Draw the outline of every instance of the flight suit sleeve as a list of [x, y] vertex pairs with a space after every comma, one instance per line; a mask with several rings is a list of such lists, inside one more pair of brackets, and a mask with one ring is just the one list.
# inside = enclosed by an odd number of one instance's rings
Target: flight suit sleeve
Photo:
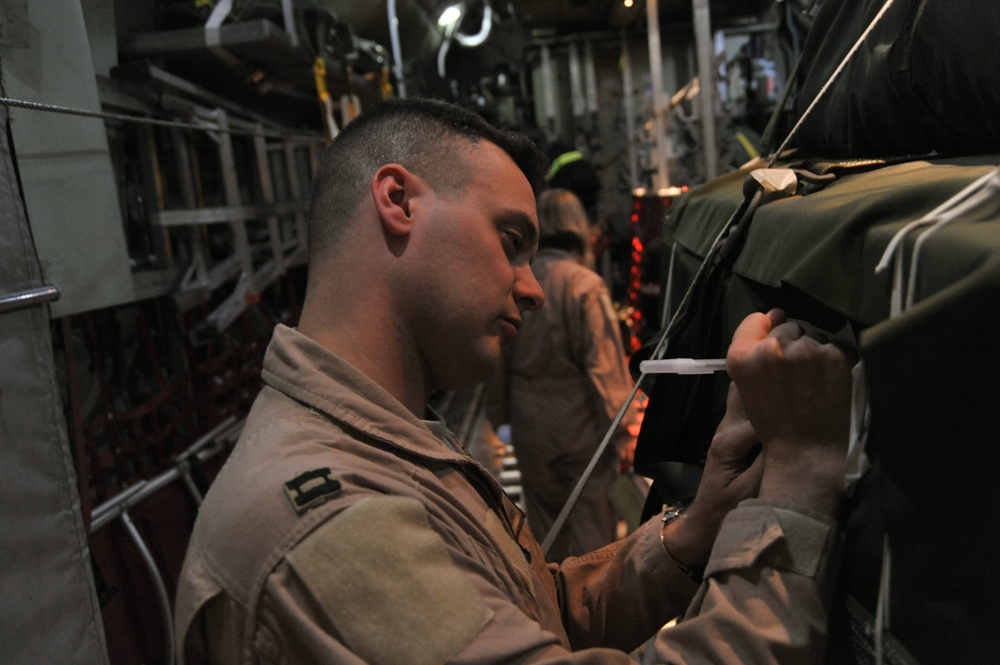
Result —
[[743, 501], [724, 521], [706, 569], [706, 578], [681, 622], [660, 632], [642, 657], [643, 663], [685, 663], [694, 662], [802, 665], [822, 662], [828, 629], [828, 614], [841, 548], [841, 537], [834, 522], [827, 517], [783, 503], [756, 499]]

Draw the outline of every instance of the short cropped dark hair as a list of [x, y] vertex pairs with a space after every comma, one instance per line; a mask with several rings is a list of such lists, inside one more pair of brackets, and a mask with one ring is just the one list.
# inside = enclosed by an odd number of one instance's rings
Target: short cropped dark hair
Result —
[[518, 133], [503, 131], [491, 125], [474, 112], [440, 101], [416, 98], [383, 101], [367, 109], [344, 128], [325, 151], [313, 184], [309, 208], [311, 253], [313, 257], [324, 254], [344, 232], [355, 209], [367, 192], [374, 173], [384, 164], [397, 163], [442, 189], [457, 188], [468, 182], [468, 169], [462, 167], [457, 141], [463, 140], [475, 144], [482, 140], [494, 143], [508, 154], [526, 177], [536, 195], [543, 189], [547, 158], [528, 138]]

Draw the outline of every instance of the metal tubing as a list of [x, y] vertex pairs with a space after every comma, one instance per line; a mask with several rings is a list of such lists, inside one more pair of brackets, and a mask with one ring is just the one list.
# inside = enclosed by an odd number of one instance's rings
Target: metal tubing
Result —
[[396, 75], [399, 97], [405, 99], [406, 97], [406, 90], [399, 35], [398, 17], [396, 11], [396, 4], [395, 0], [387, 0], [387, 9], [391, 42], [393, 57], [393, 65]]
[[483, 0], [483, 16], [479, 32], [470, 36], [456, 31], [454, 35], [455, 40], [465, 47], [476, 47], [482, 45], [490, 35], [493, 22], [493, 11], [489, 0]]
[[48, 285], [13, 293], [0, 297], [0, 313], [12, 311], [51, 301], [57, 300], [60, 296], [60, 292], [58, 288], [54, 286]]
[[546, 45], [541, 47], [541, 62], [543, 81], [543, 94], [544, 108], [546, 119], [546, 124], [545, 131], [548, 139], [551, 141], [556, 138], [556, 103], [555, 78], [550, 48]]
[[[229, 126], [228, 114], [223, 109], [218, 109], [214, 112], [216, 124], [221, 131], [219, 138], [219, 156], [222, 169], [225, 200], [228, 207], [241, 207], [240, 192], [236, 169], [235, 158], [231, 138], [228, 132]], [[247, 229], [243, 219], [230, 221], [234, 242], [234, 254], [239, 257], [241, 269], [247, 280], [247, 295], [255, 295], [260, 292], [255, 281]]]
[[[270, 166], [267, 145], [262, 126], [258, 126], [258, 131], [254, 139], [254, 143], [261, 197], [266, 209], [274, 205], [275, 201], [275, 195]], [[275, 214], [268, 212], [266, 220], [272, 255], [275, 262], [275, 268], [278, 274], [285, 274], [285, 269], [284, 255], [281, 246], [281, 237], [278, 218]], [[288, 172], [286, 168], [285, 172], [286, 176]]]
[[591, 40], [586, 40], [584, 44], [585, 48], [584, 55], [584, 66], [587, 109], [591, 125], [590, 130], [596, 135], [598, 128], [598, 102], [596, 68], [593, 50], [593, 44]]
[[292, 47], [299, 47], [299, 42], [295, 26], [292, 0], [281, 0], [284, 25], [285, 30], [289, 37]]
[[583, 119], [585, 112], [585, 96], [583, 88], [583, 83], [579, 51], [578, 46], [576, 42], [570, 42], [568, 52], [570, 78], [572, 113], [576, 132], [583, 130]]
[[139, 551], [149, 571], [155, 586], [162, 616], [167, 645], [167, 665], [175, 664], [174, 641], [174, 634], [171, 605], [162, 577], [149, 550], [127, 512], [121, 512], [120, 518], [125, 527]]
[[[307, 193], [304, 195], [293, 145], [287, 141], [283, 145], [289, 189], [293, 201], [301, 202], [307, 205]], [[299, 246], [296, 252], [304, 261], [308, 256], [308, 223], [306, 217], [306, 210], [303, 206], [296, 210], [294, 218], [295, 222], [296, 237]], [[310, 158], [312, 159], [315, 151], [310, 151]], [[315, 144], [310, 147], [315, 149]]]
[[631, 190], [639, 186], [639, 175], [637, 159], [636, 144], [637, 137], [635, 125], [634, 86], [632, 76], [632, 67], [628, 41], [623, 31], [621, 38], [621, 64], [623, 91], [623, 98], [625, 118], [625, 129], [629, 171], [629, 184]]
[[658, 190], [669, 186], [670, 178], [667, 160], [668, 144], [666, 138], [666, 110], [663, 90], [662, 55], [659, 26], [658, 0], [647, 0], [647, 32], [653, 102], [653, 129], [655, 146], [654, 159], [656, 170], [654, 177], [654, 188]]
[[[111, 522], [122, 513], [180, 477], [180, 472], [176, 467], [170, 469], [148, 481], [143, 480], [98, 506], [92, 512], [90, 534], [95, 533], [101, 528]], [[196, 454], [200, 460], [204, 461], [215, 455], [222, 448], [206, 448], [209, 444], [235, 430], [237, 426], [235, 417], [230, 416], [200, 438], [179, 456], [178, 459], [186, 459]]]
[[262, 210], [270, 210], [265, 207], [260, 209], [256, 206], [250, 205], [240, 205], [236, 206], [224, 206], [205, 208], [167, 210], [151, 213], [150, 220], [153, 226], [168, 227], [212, 224], [225, 222], [232, 223], [257, 218]]
[[706, 180], [712, 180], [717, 174], [718, 151], [717, 144], [714, 107], [715, 90], [715, 78], [712, 70], [713, 50], [713, 42], [711, 36], [709, 0], [692, 0], [700, 89], [699, 98], [701, 113], [702, 147], [704, 158]]
[[196, 505], [201, 506], [204, 497], [195, 482], [190, 470], [191, 466], [187, 458], [179, 461], [177, 466], [180, 477]]
[[232, 11], [233, 0], [221, 0], [215, 6], [205, 25], [204, 35], [206, 47], [231, 68], [238, 69], [242, 64], [240, 60], [221, 44], [221, 38], [220, 27]]
[[[91, 519], [91, 534], [95, 533], [101, 528], [113, 521], [132, 504], [137, 502], [153, 492], [144, 491], [152, 482], [143, 480], [121, 492], [111, 499], [93, 509]], [[158, 483], [155, 478], [153, 483], [156, 489], [167, 483]], [[132, 502], [133, 497], [139, 497], [138, 501]]]
[[205, 25], [206, 29], [214, 29], [219, 27], [225, 20], [231, 12], [233, 4], [233, 0], [220, 0], [214, 7]]

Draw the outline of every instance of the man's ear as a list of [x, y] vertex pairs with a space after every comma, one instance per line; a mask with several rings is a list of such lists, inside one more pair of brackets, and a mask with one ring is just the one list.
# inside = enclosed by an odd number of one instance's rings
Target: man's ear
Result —
[[384, 229], [387, 233], [397, 236], [407, 236], [412, 231], [412, 220], [410, 207], [412, 200], [422, 189], [422, 181], [400, 164], [388, 164], [380, 167], [373, 177], [371, 185], [373, 199]]

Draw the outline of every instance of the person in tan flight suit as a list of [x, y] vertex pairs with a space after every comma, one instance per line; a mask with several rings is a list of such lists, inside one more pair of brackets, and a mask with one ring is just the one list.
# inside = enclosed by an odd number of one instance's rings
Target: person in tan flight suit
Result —
[[[264, 384], [237, 444], [200, 507], [176, 594], [176, 636], [180, 663], [369, 663], [380, 665], [455, 663], [729, 663], [819, 663], [824, 646], [838, 507], [842, 500], [849, 411], [850, 360], [836, 347], [807, 338], [779, 312], [750, 315], [737, 331], [729, 352], [729, 408], [712, 443], [698, 494], [683, 515], [668, 509], [624, 539], [588, 555], [547, 565], [522, 516], [484, 469], [471, 459], [425, 402], [433, 392], [475, 385], [489, 377], [505, 343], [516, 338], [523, 311], [539, 308], [543, 294], [529, 267], [539, 235], [534, 196], [543, 178], [531, 143], [496, 130], [468, 111], [428, 100], [401, 100], [374, 105], [345, 128], [323, 156], [311, 199], [310, 280], [298, 329], [277, 325], [261, 372]], [[663, 624], [683, 613], [684, 621], [662, 630]]]
[[[510, 423], [511, 439], [521, 475], [528, 525], [539, 538], [545, 538], [633, 387], [615, 313], [603, 278], [586, 265], [590, 238], [587, 215], [579, 199], [570, 190], [557, 188], [543, 191], [538, 199], [539, 249], [531, 268], [543, 291], [545, 302], [538, 310], [526, 315], [517, 339], [490, 384], [489, 414], [492, 421]], [[638, 420], [635, 408], [630, 408], [620, 423], [609, 446], [595, 466], [566, 521], [545, 555], [549, 561], [559, 561], [570, 555], [582, 555], [615, 541], [619, 517], [609, 495], [623, 462], [630, 464], [635, 441], [628, 428]]]

